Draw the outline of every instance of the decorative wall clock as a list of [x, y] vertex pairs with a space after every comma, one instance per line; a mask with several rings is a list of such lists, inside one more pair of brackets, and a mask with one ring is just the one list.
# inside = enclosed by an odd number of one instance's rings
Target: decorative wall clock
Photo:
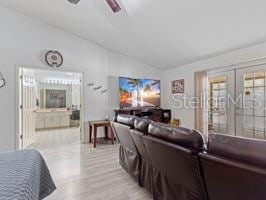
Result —
[[1, 72], [0, 73], [0, 88], [4, 87], [6, 82], [5, 81], [5, 80]]
[[63, 56], [57, 51], [55, 51], [51, 50], [47, 52], [45, 56], [45, 60], [47, 64], [51, 67], [60, 67], [63, 63]]

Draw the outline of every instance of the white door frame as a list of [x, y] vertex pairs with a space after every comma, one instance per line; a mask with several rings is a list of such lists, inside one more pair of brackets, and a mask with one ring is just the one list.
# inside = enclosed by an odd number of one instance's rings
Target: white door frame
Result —
[[81, 128], [80, 135], [80, 143], [84, 143], [85, 136], [84, 125], [84, 114], [85, 112], [83, 103], [84, 101], [84, 89], [85, 87], [83, 86], [84, 82], [84, 72], [80, 71], [74, 71], [62, 68], [56, 69], [52, 68], [34, 67], [19, 65], [15, 65], [15, 87], [16, 85], [15, 92], [15, 99], [16, 97], [15, 105], [16, 111], [15, 116], [15, 149], [18, 150], [22, 148], [21, 146], [20, 133], [20, 106], [20, 89], [21, 91], [20, 84], [20, 69], [25, 69], [40, 70], [47, 71], [62, 72], [77, 73], [81, 74], [81, 83], [80, 87], [81, 95], [82, 98], [80, 100], [81, 105], [80, 116], [80, 130]]

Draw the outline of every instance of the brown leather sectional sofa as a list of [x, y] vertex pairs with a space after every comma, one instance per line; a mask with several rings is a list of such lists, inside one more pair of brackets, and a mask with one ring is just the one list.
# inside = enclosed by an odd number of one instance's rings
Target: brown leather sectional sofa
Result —
[[184, 128], [178, 128], [129, 115], [118, 115], [116, 122], [111, 123], [120, 145], [120, 153], [119, 158], [121, 166], [138, 182], [141, 187], [145, 187], [153, 196], [155, 200], [260, 200], [266, 199], [266, 141], [254, 140], [214, 134], [209, 136], [209, 141], [207, 146], [207, 150], [204, 150], [204, 143], [202, 135], [197, 131]]

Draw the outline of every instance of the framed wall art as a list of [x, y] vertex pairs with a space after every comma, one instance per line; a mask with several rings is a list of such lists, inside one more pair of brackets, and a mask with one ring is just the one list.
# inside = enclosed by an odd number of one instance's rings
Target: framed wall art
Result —
[[184, 93], [184, 79], [179, 79], [181, 80], [176, 80], [172, 81], [172, 94], [180, 93]]

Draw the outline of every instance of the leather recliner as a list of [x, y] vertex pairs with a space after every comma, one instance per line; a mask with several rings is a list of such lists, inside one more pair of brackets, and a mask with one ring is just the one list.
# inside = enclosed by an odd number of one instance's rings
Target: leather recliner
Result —
[[183, 200], [202, 200], [207, 198], [203, 181], [200, 170], [198, 155], [203, 149], [203, 139], [200, 133], [194, 130], [179, 128], [160, 123], [151, 122], [148, 131], [148, 135], [143, 135], [143, 141], [151, 161], [154, 171], [153, 177], [154, 179], [154, 189], [155, 193], [154, 198], [157, 200], [174, 200], [178, 199]]
[[111, 125], [116, 136], [116, 138], [120, 144], [119, 151], [119, 160], [120, 164], [124, 170], [128, 172], [135, 180], [139, 182], [139, 170], [140, 158], [137, 150], [133, 140], [130, 134], [130, 130], [134, 127], [135, 116], [127, 115], [118, 115], [116, 121], [111, 123]]
[[209, 136], [208, 148], [207, 153], [200, 153], [200, 160], [203, 170], [209, 200], [261, 200], [266, 198], [266, 141], [257, 140], [225, 135], [213, 134]]
[[143, 186], [152, 194], [154, 193], [153, 186], [153, 169], [149, 155], [148, 155], [146, 147], [144, 145], [143, 140], [143, 136], [148, 134], [148, 129], [149, 125], [152, 121], [148, 119], [136, 118], [134, 124], [134, 129], [131, 129], [130, 132], [131, 135], [138, 151], [140, 155], [140, 182], [141, 186]]

